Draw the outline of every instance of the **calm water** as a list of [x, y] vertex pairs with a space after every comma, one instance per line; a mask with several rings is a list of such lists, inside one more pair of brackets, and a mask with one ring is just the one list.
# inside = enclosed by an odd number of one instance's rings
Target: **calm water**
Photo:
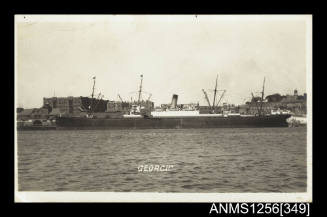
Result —
[[[179, 129], [149, 130], [57, 131], [26, 131], [18, 132], [18, 165], [19, 191], [129, 191], [152, 192], [301, 192], [306, 191], [306, 128], [245, 128], [243, 129]], [[174, 165], [171, 171], [157, 172], [138, 172], [138, 166], [151, 164], [168, 165]]]

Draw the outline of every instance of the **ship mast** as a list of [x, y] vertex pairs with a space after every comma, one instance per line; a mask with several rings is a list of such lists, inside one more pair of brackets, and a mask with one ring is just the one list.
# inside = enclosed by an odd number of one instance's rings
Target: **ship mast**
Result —
[[263, 101], [264, 97], [265, 80], [265, 78], [264, 76], [263, 84], [262, 93], [261, 91], [260, 108], [258, 105], [257, 99], [255, 98], [253, 93], [250, 94], [252, 94], [253, 102], [254, 100], [258, 111], [258, 115], [261, 116], [262, 114]]
[[263, 100], [264, 96], [265, 81], [265, 77], [264, 76], [263, 85], [262, 92], [261, 93], [262, 95], [261, 96], [260, 111], [259, 115], [263, 114], [262, 113]]
[[141, 95], [142, 91], [142, 87], [143, 75], [141, 75], [141, 81], [139, 90], [138, 101], [139, 106], [140, 104]]
[[93, 79], [94, 80], [93, 85], [91, 97], [92, 97], [90, 110], [92, 113], [94, 101], [94, 93], [96, 80], [96, 76], [94, 76]]
[[96, 79], [95, 81], [96, 77], [94, 75], [93, 79], [94, 81], [92, 90], [92, 94], [91, 95], [93, 100], [94, 95], [95, 85]]
[[213, 113], [215, 108], [215, 103], [217, 90], [217, 86], [218, 74], [217, 74], [215, 86], [214, 93], [213, 103], [212, 107]]

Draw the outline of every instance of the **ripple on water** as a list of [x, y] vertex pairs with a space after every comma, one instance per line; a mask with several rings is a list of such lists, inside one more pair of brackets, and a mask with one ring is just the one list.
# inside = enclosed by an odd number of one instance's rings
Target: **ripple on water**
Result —
[[[76, 131], [26, 131], [18, 132], [18, 162], [19, 190], [56, 191], [111, 191], [178, 192], [306, 192], [306, 128], [247, 128], [245, 129], [204, 129], [154, 130]], [[138, 172], [139, 164], [169, 164], [174, 166], [172, 171], [150, 173]]]

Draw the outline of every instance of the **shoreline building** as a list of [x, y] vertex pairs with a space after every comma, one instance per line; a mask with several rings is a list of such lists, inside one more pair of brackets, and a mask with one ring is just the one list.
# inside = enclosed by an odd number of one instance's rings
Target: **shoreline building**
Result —
[[17, 120], [24, 121], [30, 120], [34, 120], [38, 119], [43, 120], [48, 119], [48, 110], [44, 108], [34, 108], [30, 109], [26, 109], [22, 110], [19, 112], [17, 112]]
[[[306, 104], [307, 100], [307, 95], [305, 92], [303, 95], [299, 95], [297, 90], [294, 90], [294, 91], [293, 95], [282, 95], [278, 94], [278, 93], [266, 96], [262, 104], [262, 106], [263, 112], [268, 114], [273, 110], [277, 110], [279, 109], [284, 110], [288, 110], [293, 113], [298, 115], [302, 115], [306, 114], [307, 110]], [[240, 105], [239, 108], [239, 112], [242, 114], [255, 114], [258, 112], [258, 108], [261, 99], [257, 97], [255, 97], [249, 102], [248, 102], [244, 105]]]
[[[103, 113], [120, 112], [124, 113], [130, 111], [132, 105], [138, 102], [126, 102], [98, 99], [87, 97], [74, 97], [70, 96], [68, 97], [59, 97], [43, 98], [43, 107], [48, 108], [50, 115], [54, 109], [58, 115], [58, 112], [63, 115], [85, 115], [91, 109], [91, 113]], [[148, 100], [146, 101], [141, 100], [140, 103], [143, 106], [148, 110], [152, 110], [154, 106], [153, 102]]]
[[59, 109], [61, 114], [78, 114], [82, 112], [88, 111], [91, 107], [92, 108], [92, 112], [105, 112], [107, 108], [107, 104], [109, 100], [105, 100], [86, 97], [74, 97], [71, 96], [67, 97], [59, 97], [43, 98], [43, 107], [47, 107], [50, 108], [49, 112], [50, 112], [54, 109]]

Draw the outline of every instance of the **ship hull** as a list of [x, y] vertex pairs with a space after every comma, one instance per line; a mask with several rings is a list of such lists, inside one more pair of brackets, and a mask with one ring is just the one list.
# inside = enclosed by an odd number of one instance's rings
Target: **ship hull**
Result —
[[56, 130], [56, 126], [17, 126], [17, 130], [19, 131], [23, 131], [27, 130], [25, 131], [38, 130]]
[[271, 115], [269, 116], [250, 116], [246, 117], [242, 116], [228, 117], [185, 117], [163, 118], [127, 118], [105, 119], [92, 119], [88, 118], [66, 117], [58, 117], [56, 123], [57, 129], [167, 129], [202, 128], [243, 128], [247, 127], [251, 128], [258, 127], [289, 127], [286, 119], [290, 117], [290, 115]]

